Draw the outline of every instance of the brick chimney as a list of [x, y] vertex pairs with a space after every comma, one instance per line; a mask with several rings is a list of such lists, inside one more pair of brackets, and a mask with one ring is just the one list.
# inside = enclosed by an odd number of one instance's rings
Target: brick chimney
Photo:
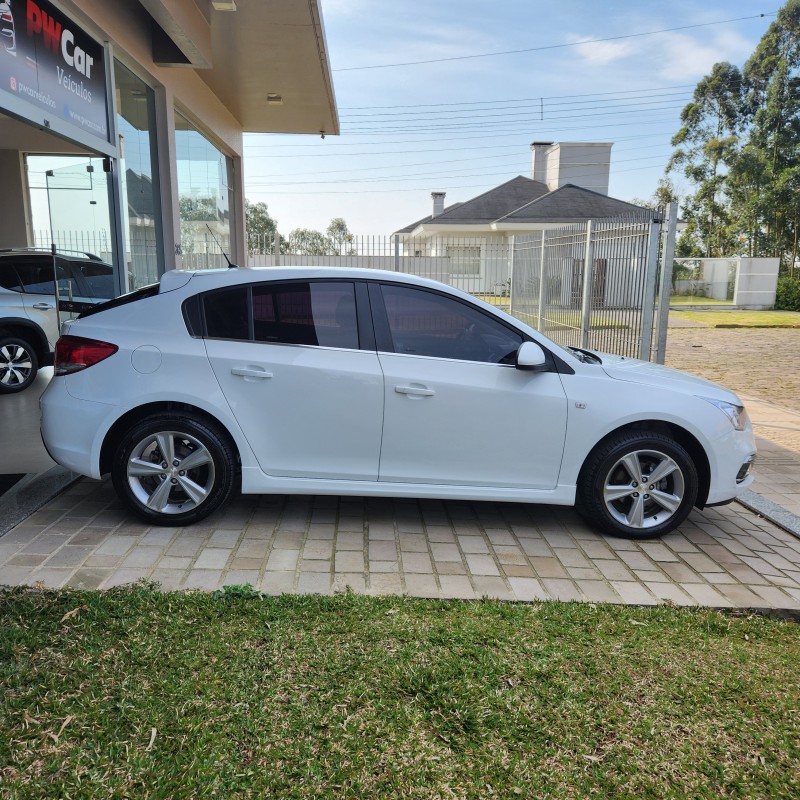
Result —
[[433, 203], [433, 207], [432, 216], [435, 217], [442, 213], [444, 209], [444, 201], [446, 194], [445, 192], [432, 192], [431, 195]]

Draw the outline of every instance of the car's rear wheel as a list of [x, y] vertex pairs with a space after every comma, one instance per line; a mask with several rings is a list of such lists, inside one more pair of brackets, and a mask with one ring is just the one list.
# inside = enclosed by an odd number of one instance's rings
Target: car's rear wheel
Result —
[[136, 424], [125, 433], [117, 448], [112, 468], [112, 479], [118, 495], [135, 514], [152, 524], [174, 526], [190, 524], [205, 518], [229, 499], [235, 487], [237, 462], [234, 449], [227, 435], [215, 425], [197, 417], [164, 413], [150, 417]]
[[38, 371], [38, 359], [35, 350], [27, 340], [14, 336], [0, 336], [0, 393], [12, 393], [24, 390], [34, 381]]
[[686, 450], [672, 438], [661, 433], [641, 431], [623, 431], [606, 440], [591, 453], [583, 467], [579, 481], [577, 508], [588, 522], [613, 535], [635, 539], [655, 538], [674, 530], [685, 520], [695, 503], [698, 491], [698, 478], [695, 466]]

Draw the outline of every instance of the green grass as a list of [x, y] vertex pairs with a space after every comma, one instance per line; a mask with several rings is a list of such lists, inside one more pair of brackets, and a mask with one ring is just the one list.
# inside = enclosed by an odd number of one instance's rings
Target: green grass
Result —
[[677, 306], [697, 305], [702, 306], [725, 305], [732, 306], [732, 301], [692, 295], [672, 295], [670, 298], [670, 306]]
[[777, 327], [796, 328], [800, 327], [800, 312], [778, 311], [756, 311], [742, 310], [718, 311], [714, 310], [704, 311], [687, 310], [689, 311], [670, 311], [670, 316], [693, 321], [712, 327], [773, 328]]
[[795, 798], [800, 796], [800, 680], [800, 639], [796, 623], [703, 610], [643, 609], [585, 604], [460, 603], [352, 596], [261, 598], [242, 588], [227, 593], [180, 595], [140, 588], [99, 593], [14, 591], [0, 596], [0, 727], [0, 795], [4, 798], [514, 798]]

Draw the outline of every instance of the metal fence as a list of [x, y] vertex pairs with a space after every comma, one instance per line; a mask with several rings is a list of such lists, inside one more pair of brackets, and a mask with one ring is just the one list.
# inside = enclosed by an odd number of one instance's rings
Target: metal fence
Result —
[[248, 241], [250, 266], [298, 265], [359, 267], [403, 272], [440, 281], [476, 295], [507, 299], [510, 294], [511, 247], [507, 237], [494, 235], [465, 237], [440, 236], [414, 238], [402, 235], [382, 236], [349, 236], [342, 238], [327, 237], [320, 234], [312, 239], [250, 237]]
[[[675, 208], [670, 209], [670, 226], [638, 217], [596, 220], [513, 237], [497, 234], [465, 237], [437, 236], [415, 238], [402, 235], [333, 237], [317, 234], [310, 238], [268, 239], [252, 236], [248, 239], [248, 266], [289, 266], [293, 265], [359, 267], [394, 271], [435, 279], [485, 299], [539, 330], [558, 343], [663, 362], [673, 261]], [[194, 234], [184, 239], [183, 267], [198, 269], [226, 266], [219, 245], [228, 248], [228, 239], [217, 242], [209, 234]], [[126, 254], [131, 289], [157, 279], [154, 235], [132, 240], [130, 253]], [[48, 247], [53, 240], [58, 247], [91, 252], [111, 262], [111, 243], [93, 233], [58, 231], [53, 239], [48, 231], [36, 236], [36, 243]]]
[[658, 339], [653, 338], [659, 265], [660, 222], [642, 221], [640, 217], [631, 219], [597, 220], [515, 237], [512, 258], [511, 313], [544, 333], [559, 344], [648, 359], [658, 354]]

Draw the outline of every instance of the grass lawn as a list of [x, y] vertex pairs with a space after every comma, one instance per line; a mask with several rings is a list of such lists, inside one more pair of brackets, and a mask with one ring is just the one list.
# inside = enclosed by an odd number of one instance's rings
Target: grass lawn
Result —
[[797, 798], [800, 794], [800, 629], [796, 623], [703, 610], [645, 609], [584, 604], [463, 603], [352, 596], [257, 598], [234, 590], [221, 595], [167, 594], [142, 587], [100, 593], [11, 591], [0, 596], [0, 682], [0, 796], [4, 798], [493, 798]]
[[757, 328], [762, 327], [773, 328], [777, 327], [800, 328], [800, 312], [780, 311], [719, 310], [699, 311], [689, 310], [687, 311], [670, 311], [670, 316], [702, 323], [711, 327], [728, 327]]
[[684, 306], [689, 305], [709, 306], [714, 305], [723, 305], [732, 306], [732, 301], [692, 295], [672, 295], [670, 298], [670, 305]]

